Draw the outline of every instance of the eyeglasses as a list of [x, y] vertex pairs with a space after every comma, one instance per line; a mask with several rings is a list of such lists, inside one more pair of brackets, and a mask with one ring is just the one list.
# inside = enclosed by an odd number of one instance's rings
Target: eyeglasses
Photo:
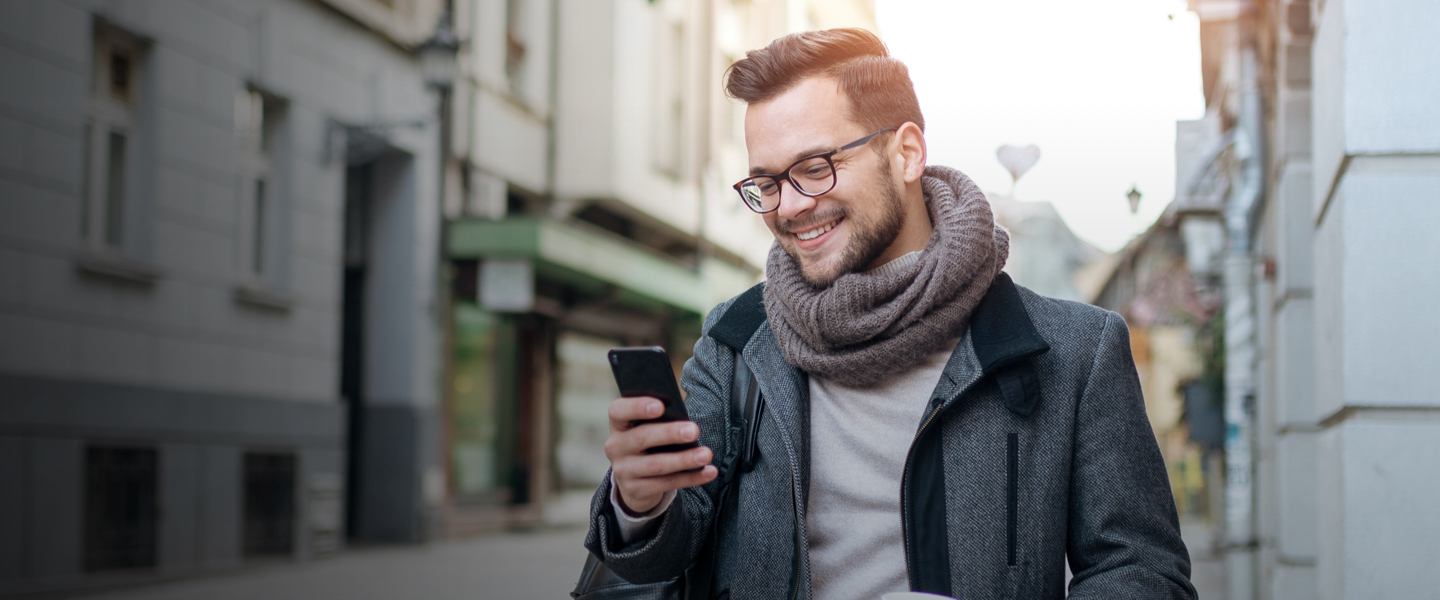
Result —
[[769, 213], [779, 208], [782, 181], [789, 181], [794, 189], [805, 196], [813, 197], [828, 193], [837, 183], [832, 157], [842, 151], [862, 146], [880, 134], [898, 128], [893, 126], [884, 128], [855, 141], [830, 151], [805, 157], [795, 162], [781, 174], [764, 174], [748, 177], [733, 185], [747, 207], [757, 213]]

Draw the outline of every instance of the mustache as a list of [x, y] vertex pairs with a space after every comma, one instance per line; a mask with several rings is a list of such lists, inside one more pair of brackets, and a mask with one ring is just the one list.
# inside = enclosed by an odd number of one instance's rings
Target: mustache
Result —
[[777, 218], [776, 226], [780, 231], [791, 234], [810, 230], [821, 224], [831, 222], [847, 216], [847, 211], [840, 208], [832, 208], [822, 213], [818, 213], [799, 220], [792, 220]]

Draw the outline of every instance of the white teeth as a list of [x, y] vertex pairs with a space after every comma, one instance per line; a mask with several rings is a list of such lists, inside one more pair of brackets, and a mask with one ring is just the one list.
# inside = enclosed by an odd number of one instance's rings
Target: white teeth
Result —
[[801, 240], [810, 240], [832, 229], [835, 224], [832, 223], [815, 229], [797, 234], [797, 237]]

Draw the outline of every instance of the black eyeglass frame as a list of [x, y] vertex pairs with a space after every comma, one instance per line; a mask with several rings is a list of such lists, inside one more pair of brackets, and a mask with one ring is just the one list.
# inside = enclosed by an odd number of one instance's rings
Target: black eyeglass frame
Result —
[[[832, 191], [838, 181], [838, 175], [835, 170], [832, 157], [840, 152], [865, 145], [877, 136], [888, 131], [898, 130], [897, 126], [890, 126], [881, 129], [859, 139], [832, 150], [803, 157], [793, 163], [780, 174], [764, 174], [754, 175], [741, 180], [732, 186], [740, 196], [744, 205], [755, 213], [764, 214], [778, 210], [781, 198], [777, 198], [775, 206], [767, 210], [763, 210], [751, 204], [747, 198], [742, 188], [746, 183], [759, 179], [770, 179], [775, 183], [778, 197], [784, 193], [780, 185], [782, 181], [790, 181], [792, 189], [801, 194], [808, 197], [816, 197]], [[804, 162], [823, 157], [831, 171], [830, 186], [823, 191], [812, 193], [806, 191], [791, 179], [790, 172]]]

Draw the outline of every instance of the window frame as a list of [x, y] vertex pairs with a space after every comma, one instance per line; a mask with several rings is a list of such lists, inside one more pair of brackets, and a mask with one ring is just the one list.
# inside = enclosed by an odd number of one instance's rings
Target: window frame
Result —
[[[104, 254], [121, 255], [133, 254], [137, 244], [136, 210], [139, 203], [139, 166], [141, 156], [140, 107], [145, 77], [145, 47], [140, 39], [112, 27], [97, 25], [93, 39], [91, 87], [86, 103], [81, 208], [81, 236], [85, 247]], [[126, 94], [121, 98], [113, 93], [113, 62], [117, 55], [128, 59]], [[114, 172], [113, 142], [117, 137], [123, 140], [123, 155], [119, 174]]]
[[234, 125], [235, 129], [236, 171], [235, 195], [236, 235], [234, 271], [237, 283], [237, 299], [265, 308], [285, 310], [293, 303], [285, 285], [288, 275], [286, 260], [288, 247], [284, 238], [288, 231], [288, 199], [285, 163], [288, 153], [288, 100], [252, 84], [247, 84], [236, 92]]

